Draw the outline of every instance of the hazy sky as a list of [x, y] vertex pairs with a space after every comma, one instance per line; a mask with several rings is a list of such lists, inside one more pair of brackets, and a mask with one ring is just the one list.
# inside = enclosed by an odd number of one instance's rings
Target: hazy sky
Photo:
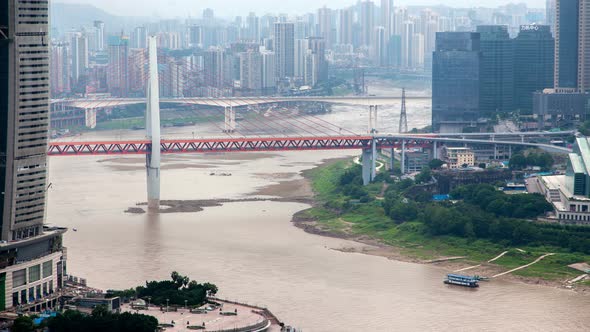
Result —
[[[203, 9], [208, 7], [214, 9], [216, 16], [227, 17], [238, 15], [244, 15], [253, 10], [259, 14], [270, 12], [279, 13], [303, 13], [313, 11], [324, 5], [333, 8], [341, 8], [357, 2], [357, 0], [59, 0], [58, 2], [91, 4], [110, 13], [128, 16], [150, 16], [155, 15], [163, 17], [182, 16], [200, 16]], [[512, 2], [517, 3], [525, 3], [531, 7], [544, 8], [546, 0], [479, 0], [475, 2], [470, 0], [394, 0], [394, 5], [429, 5], [444, 4], [450, 6], [470, 7], [474, 5], [488, 7], [494, 7]], [[380, 0], [375, 0], [375, 4], [380, 4]]]

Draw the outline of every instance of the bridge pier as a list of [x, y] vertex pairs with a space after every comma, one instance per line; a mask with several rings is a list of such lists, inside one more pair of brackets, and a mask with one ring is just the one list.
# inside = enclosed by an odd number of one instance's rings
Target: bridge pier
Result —
[[153, 211], [159, 211], [160, 203], [160, 183], [161, 149], [160, 119], [159, 98], [159, 84], [157, 62], [157, 43], [155, 35], [148, 38], [149, 66], [149, 81], [147, 87], [146, 127], [146, 134], [150, 144], [146, 159], [147, 185], [148, 210]]
[[232, 106], [226, 106], [224, 109], [225, 118], [224, 125], [224, 132], [227, 133], [231, 133], [235, 132], [236, 128], [236, 120], [235, 111]]
[[401, 173], [402, 175], [405, 174], [405, 168], [406, 146], [406, 140], [402, 139], [401, 154]]
[[435, 141], [433, 143], [433, 159], [438, 159], [438, 143], [439, 142]]
[[362, 173], [363, 185], [367, 185], [371, 183], [372, 179], [372, 173], [371, 169], [372, 163], [372, 149], [364, 149], [362, 153]]

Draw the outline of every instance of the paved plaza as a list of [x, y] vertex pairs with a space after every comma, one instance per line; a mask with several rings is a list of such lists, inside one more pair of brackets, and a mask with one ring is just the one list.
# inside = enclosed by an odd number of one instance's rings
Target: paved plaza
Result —
[[223, 303], [222, 312], [235, 312], [237, 309], [237, 315], [229, 315], [227, 316], [221, 315], [219, 309], [202, 313], [191, 313], [186, 309], [178, 309], [178, 311], [162, 312], [159, 307], [154, 306], [150, 306], [149, 310], [141, 310], [137, 311], [131, 308], [129, 304], [125, 304], [122, 308], [122, 312], [136, 312], [153, 316], [157, 318], [160, 324], [171, 324], [173, 321], [174, 327], [167, 327], [164, 331], [191, 331], [186, 327], [205, 324], [205, 330], [198, 331], [216, 331], [247, 327], [263, 322], [266, 319], [260, 314], [253, 312], [252, 308], [240, 305], [227, 303]]

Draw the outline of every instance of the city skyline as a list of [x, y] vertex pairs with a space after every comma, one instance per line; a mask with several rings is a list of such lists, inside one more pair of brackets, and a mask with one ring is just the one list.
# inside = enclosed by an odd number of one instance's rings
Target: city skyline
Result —
[[[309, 0], [303, 0], [293, 3], [278, 2], [270, 0], [255, 0], [247, 2], [233, 1], [231, 7], [225, 2], [206, 0], [195, 3], [190, 0], [167, 0], [168, 6], [162, 7], [161, 1], [153, 0], [130, 0], [124, 1], [104, 0], [100, 1], [92, 0], [61, 0], [54, 3], [81, 4], [92, 5], [114, 15], [119, 15], [125, 11], [125, 16], [172, 18], [177, 17], [200, 16], [204, 8], [212, 8], [216, 15], [225, 18], [231, 18], [237, 15], [245, 15], [253, 11], [257, 14], [276, 13], [301, 14], [314, 11], [318, 8], [325, 6], [329, 8], [338, 9], [349, 7], [363, 1], [349, 0], [325, 0], [321, 2]], [[526, 4], [529, 8], [545, 9], [545, 0], [525, 0], [519, 1], [503, 0], [499, 1], [491, 0], [480, 0], [477, 7], [471, 6], [472, 2], [465, 0], [456, 0], [444, 3], [440, 0], [421, 0], [417, 2], [405, 0], [395, 0], [394, 7], [421, 6], [443, 6], [459, 8], [494, 8], [509, 4]], [[380, 7], [380, 0], [373, 1], [376, 7]]]

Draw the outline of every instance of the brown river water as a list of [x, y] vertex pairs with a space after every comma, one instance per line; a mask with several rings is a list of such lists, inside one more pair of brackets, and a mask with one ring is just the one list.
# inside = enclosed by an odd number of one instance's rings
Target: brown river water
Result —
[[[92, 286], [103, 289], [132, 287], [148, 280], [166, 278], [174, 269], [199, 281], [213, 282], [221, 288], [220, 296], [267, 306], [281, 319], [306, 331], [487, 331], [585, 331], [590, 325], [590, 297], [565, 290], [496, 280], [474, 290], [442, 285], [446, 271], [438, 267], [394, 261], [379, 257], [337, 251], [332, 249], [360, 246], [353, 242], [307, 234], [290, 223], [292, 214], [309, 206], [299, 203], [269, 202], [244, 202], [209, 208], [197, 213], [175, 213], [156, 215], [123, 213], [127, 208], [145, 200], [145, 176], [143, 156], [121, 158], [105, 157], [53, 157], [50, 161], [50, 180], [52, 184], [48, 204], [48, 222], [70, 227], [64, 240], [68, 250], [68, 272], [85, 277]], [[326, 151], [247, 154], [166, 156], [162, 173], [162, 198], [180, 200], [247, 197], [257, 190], [282, 181], [300, 179], [299, 171], [311, 168], [327, 158], [352, 157], [356, 152]], [[328, 121], [338, 120], [344, 126], [366, 129], [364, 114], [358, 108], [337, 106], [332, 113], [322, 116]], [[431, 111], [424, 105], [411, 105], [414, 111], [409, 116], [410, 128], [428, 124]], [[102, 132], [83, 135], [83, 139], [106, 139], [136, 136], [139, 132]], [[383, 111], [383, 120], [391, 129], [397, 125], [397, 106]], [[192, 130], [207, 132], [210, 128], [166, 128], [164, 135], [190, 134]], [[210, 172], [227, 172], [233, 176], [211, 176]]]

